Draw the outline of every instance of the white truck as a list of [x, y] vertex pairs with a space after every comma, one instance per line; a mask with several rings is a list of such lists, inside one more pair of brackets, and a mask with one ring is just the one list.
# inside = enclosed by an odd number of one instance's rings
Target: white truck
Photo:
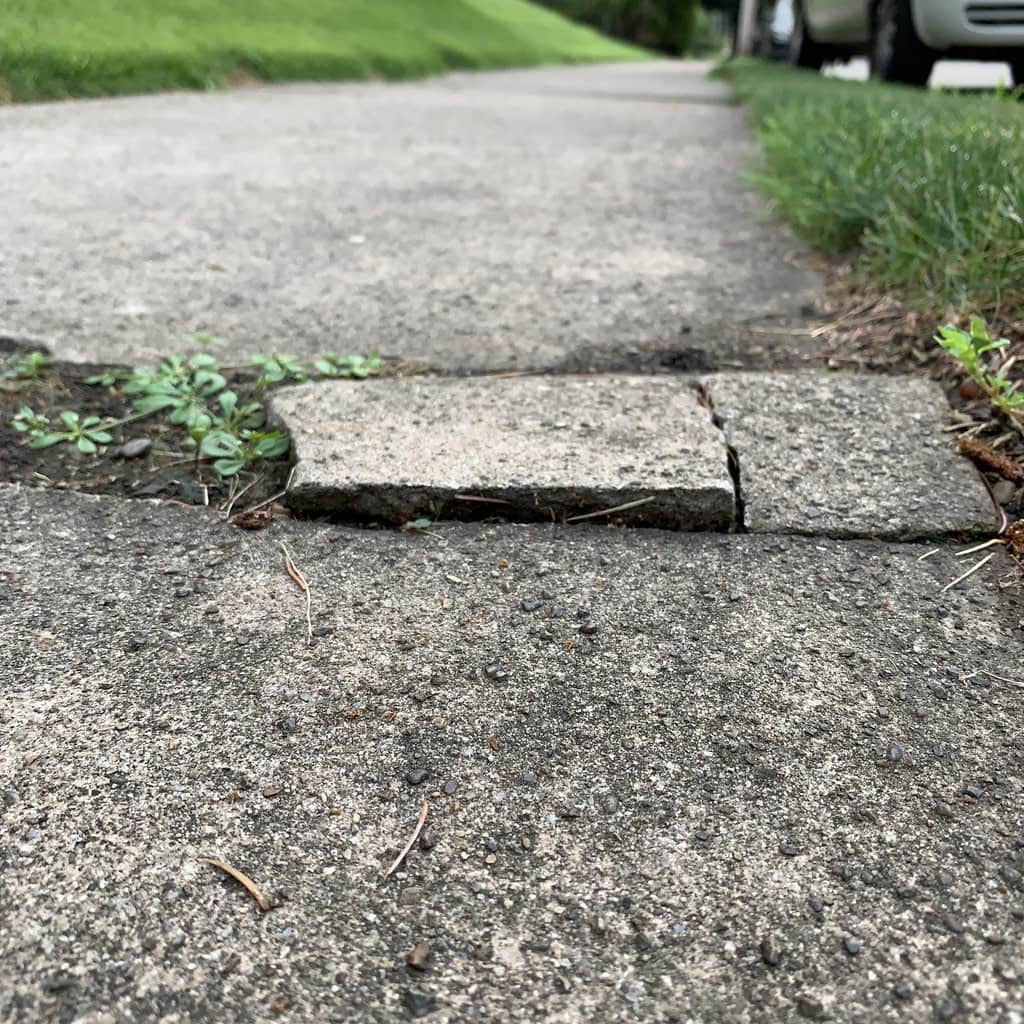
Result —
[[762, 5], [762, 49], [780, 51], [791, 63], [816, 69], [829, 61], [867, 54], [873, 76], [884, 80], [917, 85], [926, 85], [935, 61], [942, 58], [1004, 61], [1010, 63], [1016, 85], [1024, 85], [1024, 0], [770, 0]]

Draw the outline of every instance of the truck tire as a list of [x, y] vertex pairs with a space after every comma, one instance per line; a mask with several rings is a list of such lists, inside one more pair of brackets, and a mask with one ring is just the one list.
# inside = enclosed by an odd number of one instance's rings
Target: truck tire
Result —
[[874, 8], [871, 27], [870, 56], [871, 76], [884, 81], [919, 86], [926, 86], [938, 55], [920, 40], [914, 26], [910, 0], [879, 0]]
[[1024, 56], [1010, 62], [1014, 85], [1017, 87], [1024, 87]]
[[832, 55], [828, 47], [817, 43], [812, 37], [807, 25], [801, 0], [794, 0], [793, 9], [794, 20], [787, 53], [787, 59], [790, 64], [809, 69], [820, 70], [823, 65]]

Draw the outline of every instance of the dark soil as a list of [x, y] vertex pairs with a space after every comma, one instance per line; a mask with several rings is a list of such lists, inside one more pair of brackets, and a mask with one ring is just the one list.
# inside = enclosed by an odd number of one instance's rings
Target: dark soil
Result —
[[[130, 400], [117, 390], [85, 384], [84, 380], [111, 367], [86, 364], [53, 363], [44, 381], [0, 381], [0, 480], [38, 488], [70, 489], [83, 492], [138, 498], [158, 498], [193, 505], [226, 506], [244, 486], [250, 485], [235, 505], [236, 510], [246, 509], [284, 490], [290, 467], [289, 456], [256, 464], [253, 472], [242, 472], [234, 483], [220, 479], [207, 463], [196, 463], [194, 450], [186, 446], [186, 435], [180, 428], [167, 423], [159, 414], [111, 430], [115, 442], [97, 455], [83, 455], [74, 445], [62, 443], [43, 449], [32, 449], [26, 436], [10, 427], [10, 421], [23, 404], [55, 421], [63, 409], [117, 420], [131, 413]], [[147, 439], [153, 443], [143, 456], [127, 458], [121, 454], [121, 446], [132, 439]], [[245, 392], [252, 381], [227, 373], [229, 384]]]

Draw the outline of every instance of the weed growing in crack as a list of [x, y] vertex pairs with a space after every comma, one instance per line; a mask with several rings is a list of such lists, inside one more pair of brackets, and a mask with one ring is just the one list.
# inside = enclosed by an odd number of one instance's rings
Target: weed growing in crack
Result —
[[31, 440], [31, 447], [38, 449], [50, 447], [59, 443], [74, 443], [82, 454], [96, 454], [100, 446], [109, 445], [113, 439], [98, 416], [87, 416], [83, 418], [76, 411], [64, 410], [59, 415], [62, 430], [51, 430], [49, 421], [46, 417], [36, 414], [28, 407], [23, 407], [12, 422], [15, 429], [27, 432]]
[[957, 361], [994, 407], [1020, 428], [1024, 427], [1024, 394], [1017, 390], [1019, 383], [1008, 378], [1009, 360], [997, 365], [993, 357], [1010, 344], [1006, 338], [991, 338], [986, 322], [979, 316], [971, 316], [969, 330], [965, 331], [951, 324], [941, 327], [935, 339], [938, 344]]
[[9, 388], [25, 387], [43, 380], [47, 377], [51, 363], [49, 357], [43, 351], [30, 351], [26, 353], [11, 353], [0, 357], [0, 380]]
[[[158, 415], [185, 434], [183, 444], [193, 450], [195, 463], [209, 462], [214, 472], [223, 479], [232, 478], [259, 461], [278, 458], [287, 453], [291, 440], [285, 432], [266, 429], [266, 417], [262, 398], [267, 389], [286, 382], [303, 383], [314, 379], [365, 378], [379, 371], [381, 363], [379, 354], [339, 356], [331, 352], [308, 362], [294, 356], [275, 353], [255, 355], [241, 365], [222, 365], [208, 350], [226, 344], [223, 340], [205, 333], [189, 335], [188, 340], [205, 350], [188, 355], [171, 355], [154, 369], [109, 369], [84, 381], [91, 386], [108, 388], [132, 410], [123, 417], [102, 419], [67, 409], [59, 413], [59, 427], [27, 405], [20, 408], [9, 425], [26, 435], [32, 448], [44, 448], [63, 443], [74, 444], [82, 454], [94, 455], [114, 441], [110, 431], [127, 423]], [[17, 380], [40, 379], [50, 365], [44, 353], [30, 353], [13, 362], [8, 372]], [[253, 372], [256, 378], [246, 394], [229, 388], [227, 372]]]

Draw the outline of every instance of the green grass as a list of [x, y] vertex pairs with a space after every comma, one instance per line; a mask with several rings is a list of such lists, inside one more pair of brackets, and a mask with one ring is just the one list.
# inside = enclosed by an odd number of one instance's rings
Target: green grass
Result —
[[1024, 316], [1024, 105], [1011, 95], [953, 95], [875, 84], [840, 82], [807, 72], [755, 61], [735, 61], [723, 70], [749, 105], [763, 145], [764, 161], [756, 179], [796, 231], [829, 256], [854, 251], [856, 268], [869, 285], [896, 294], [913, 305], [940, 313], [949, 307], [1017, 320]]
[[269, 81], [413, 77], [456, 68], [481, 68], [605, 60], [642, 59], [644, 52], [609, 39], [524, 0], [172, 0], [5, 0], [0, 6], [0, 97], [16, 100], [118, 94], [177, 88], [216, 88], [242, 74]]

